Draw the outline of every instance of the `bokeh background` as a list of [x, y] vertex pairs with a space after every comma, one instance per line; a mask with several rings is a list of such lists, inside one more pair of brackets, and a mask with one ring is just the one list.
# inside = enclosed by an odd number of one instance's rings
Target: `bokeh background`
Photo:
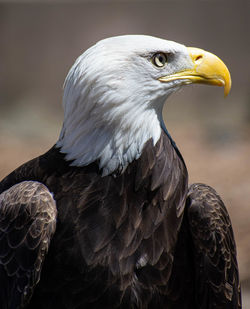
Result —
[[202, 86], [189, 86], [168, 100], [164, 113], [166, 124], [184, 157], [190, 174], [190, 182], [203, 182], [215, 187], [225, 202], [231, 217], [238, 247], [238, 256], [243, 292], [244, 308], [250, 308], [250, 147], [250, 60], [250, 0], [244, 0], [117, 0], [91, 0], [87, 1], [66, 1], [0, 2], [0, 179], [22, 163], [48, 150], [57, 139], [63, 119], [61, 103], [63, 82], [68, 70], [77, 56], [97, 41], [106, 37], [124, 34], [148, 34], [176, 41], [189, 46], [201, 47], [220, 56], [230, 69], [233, 83], [230, 95], [224, 100], [222, 88]]

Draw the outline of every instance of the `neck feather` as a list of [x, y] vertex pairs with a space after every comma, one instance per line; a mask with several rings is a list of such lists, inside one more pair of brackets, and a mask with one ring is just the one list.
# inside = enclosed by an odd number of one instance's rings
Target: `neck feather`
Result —
[[122, 173], [130, 162], [139, 158], [146, 142], [151, 138], [155, 145], [161, 136], [161, 112], [158, 113], [154, 108], [146, 108], [142, 105], [131, 104], [127, 104], [111, 107], [105, 116], [105, 110], [97, 113], [94, 109], [88, 113], [84, 113], [81, 109], [68, 114], [65, 118], [62, 130], [58, 141], [56, 145], [62, 153], [66, 153], [66, 160], [72, 161], [71, 165], [76, 166], [85, 166], [95, 161], [99, 161], [99, 167], [102, 171], [103, 176], [116, 172]]

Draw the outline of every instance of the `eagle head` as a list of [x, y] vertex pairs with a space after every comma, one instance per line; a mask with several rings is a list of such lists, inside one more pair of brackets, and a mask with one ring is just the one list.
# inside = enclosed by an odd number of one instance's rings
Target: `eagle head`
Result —
[[181, 86], [193, 83], [201, 83], [213, 85], [224, 86], [226, 96], [230, 90], [231, 84], [230, 74], [224, 63], [216, 56], [203, 50], [195, 48], [189, 48], [175, 42], [144, 35], [127, 35], [104, 39], [85, 51], [76, 61], [70, 70], [65, 80], [63, 101], [64, 113], [64, 124], [57, 145], [62, 153], [66, 153], [66, 160], [71, 160], [71, 165], [78, 166], [84, 166], [96, 161], [99, 165], [103, 175], [108, 175], [116, 171], [123, 172], [129, 163], [140, 157], [144, 144], [151, 139], [153, 144], [157, 142], [164, 127], [162, 116], [163, 105], [170, 94], [178, 90]]

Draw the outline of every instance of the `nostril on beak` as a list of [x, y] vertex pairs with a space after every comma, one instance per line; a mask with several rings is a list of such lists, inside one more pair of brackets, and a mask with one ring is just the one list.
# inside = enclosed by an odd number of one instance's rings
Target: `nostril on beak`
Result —
[[194, 60], [196, 64], [199, 64], [202, 60], [203, 56], [201, 55], [197, 55], [199, 56], [196, 56], [195, 60]]

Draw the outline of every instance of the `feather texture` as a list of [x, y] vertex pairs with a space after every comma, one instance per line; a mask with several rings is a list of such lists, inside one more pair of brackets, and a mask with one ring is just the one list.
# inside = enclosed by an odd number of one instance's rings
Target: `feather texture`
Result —
[[0, 195], [0, 278], [1, 282], [0, 297], [1, 308], [5, 309], [19, 308], [27, 304], [32, 296], [35, 287], [39, 281], [44, 258], [48, 250], [50, 240], [53, 235], [55, 230], [56, 210], [54, 199], [45, 186], [40, 183], [31, 181], [25, 181], [11, 187]]
[[215, 190], [208, 186], [203, 184], [194, 184], [189, 188], [188, 203], [188, 215], [191, 233], [195, 249], [195, 253], [196, 283], [199, 288], [197, 292], [197, 302], [201, 307], [212, 308], [241, 308], [240, 287], [238, 273], [238, 267], [236, 257], [236, 247], [231, 222], [225, 206]]
[[[45, 184], [56, 200], [58, 213], [57, 228], [46, 259], [40, 282], [31, 301], [31, 307], [42, 308], [54, 308], [56, 302], [60, 308], [74, 308], [75, 304], [66, 306], [68, 299], [73, 302], [82, 295], [80, 304], [96, 308], [105, 300], [110, 308], [115, 307], [114, 296], [117, 300], [117, 307], [127, 305], [135, 308], [141, 301], [144, 308], [149, 300], [142, 301], [141, 298], [145, 293], [156, 294], [160, 286], [166, 284], [171, 272], [174, 250], [182, 217], [177, 215], [176, 206], [183, 209], [187, 190], [187, 173], [185, 167], [179, 157], [172, 154], [175, 150], [164, 133], [156, 145], [150, 139], [146, 144], [140, 158], [129, 165], [123, 174], [103, 177], [95, 163], [86, 167], [74, 167], [64, 160], [64, 155], [54, 148], [44, 155], [27, 163], [14, 172], [1, 183], [2, 190], [5, 190], [14, 183], [30, 179], [39, 181]], [[175, 169], [179, 170], [180, 177], [174, 182], [175, 178], [172, 174]], [[155, 185], [155, 174], [161, 174], [163, 168], [165, 177], [161, 176]], [[168, 199], [164, 198], [165, 187], [169, 187]], [[63, 269], [69, 269], [69, 278], [66, 274], [59, 272]], [[54, 275], [56, 281], [60, 281], [61, 288], [57, 288], [57, 284], [53, 281]], [[73, 282], [77, 282], [78, 289], [73, 290]], [[51, 304], [45, 301], [46, 297], [50, 298]], [[109, 291], [109, 297], [105, 296], [105, 291]], [[68, 290], [68, 294], [63, 293], [64, 289]], [[96, 272], [101, 273], [97, 279]], [[50, 289], [54, 294], [52, 299]], [[167, 165], [166, 160], [171, 160]], [[51, 278], [50, 273], [54, 274]], [[98, 286], [99, 290], [94, 289]]]
[[[21, 264], [32, 270], [37, 256], [41, 264], [45, 254], [39, 256], [39, 230], [30, 228], [28, 235], [25, 214], [20, 213], [21, 205], [29, 206], [32, 193], [22, 194], [23, 183], [32, 187], [41, 186], [45, 192], [41, 191], [42, 196], [52, 197], [47, 190], [52, 191], [57, 207], [57, 227], [43, 265], [39, 284], [33, 289], [39, 279], [41, 266], [38, 270], [35, 282], [31, 283], [28, 300], [33, 293], [30, 304], [27, 308], [47, 309], [54, 308], [72, 309], [86, 306], [90, 308], [171, 308], [201, 309], [214, 308], [237, 309], [241, 308], [240, 290], [234, 238], [229, 217], [221, 200], [214, 190], [205, 185], [196, 184], [187, 189], [187, 171], [182, 159], [167, 135], [163, 132], [155, 147], [151, 139], [145, 146], [140, 158], [132, 162], [122, 174], [115, 174], [103, 177], [97, 163], [81, 168], [72, 166], [55, 147], [45, 154], [23, 165], [3, 180], [0, 186], [1, 197], [5, 202], [1, 212], [6, 213], [6, 207], [11, 211], [11, 220], [4, 217], [1, 221], [1, 254], [2, 264], [7, 265], [2, 271], [1, 280], [8, 280], [13, 288], [16, 284], [15, 275]], [[28, 245], [29, 250], [21, 251], [17, 249], [24, 240]], [[10, 205], [8, 195], [12, 198], [15, 209], [5, 205]], [[12, 219], [19, 233], [10, 228]], [[22, 294], [18, 292], [19, 297], [11, 298], [21, 301]], [[37, 217], [36, 208], [31, 208], [34, 212], [32, 216]], [[29, 272], [24, 271], [24, 277], [29, 278]], [[43, 227], [38, 219], [37, 227]], [[15, 260], [12, 252], [17, 252]], [[38, 252], [35, 257], [30, 252]], [[37, 182], [42, 182], [45, 187]], [[14, 293], [10, 288], [9, 293]]]

